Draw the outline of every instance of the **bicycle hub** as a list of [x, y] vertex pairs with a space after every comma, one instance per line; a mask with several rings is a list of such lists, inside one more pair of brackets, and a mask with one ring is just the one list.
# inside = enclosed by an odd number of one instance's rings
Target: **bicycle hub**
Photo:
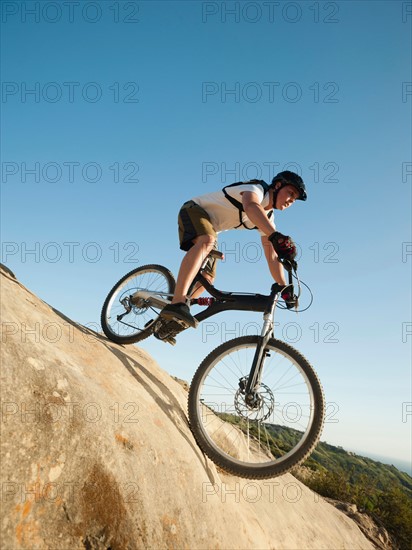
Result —
[[250, 393], [245, 396], [245, 401], [247, 405], [251, 408], [255, 409], [259, 407], [261, 400], [258, 394], [256, 393]]

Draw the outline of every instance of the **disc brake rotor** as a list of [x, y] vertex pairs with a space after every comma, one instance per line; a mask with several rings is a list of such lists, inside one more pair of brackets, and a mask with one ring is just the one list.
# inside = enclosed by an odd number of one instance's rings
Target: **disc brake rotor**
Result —
[[249, 420], [257, 420], [261, 422], [269, 418], [273, 411], [275, 406], [275, 399], [273, 393], [269, 387], [264, 384], [261, 384], [256, 394], [253, 406], [247, 404], [245, 397], [245, 393], [242, 387], [237, 390], [234, 399], [235, 410], [240, 416]]

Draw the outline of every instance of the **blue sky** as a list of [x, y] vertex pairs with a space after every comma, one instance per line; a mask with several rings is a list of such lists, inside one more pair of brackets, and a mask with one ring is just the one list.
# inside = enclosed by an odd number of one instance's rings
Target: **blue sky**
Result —
[[[183, 254], [178, 249], [176, 218], [180, 205], [193, 196], [217, 190], [227, 183], [258, 176], [267, 181], [282, 168], [298, 169], [307, 184], [309, 200], [275, 216], [279, 230], [294, 237], [301, 249], [300, 273], [315, 295], [314, 305], [304, 313], [278, 312], [279, 334], [306, 355], [320, 375], [329, 405], [323, 439], [331, 443], [372, 454], [408, 460], [411, 454], [411, 311], [410, 306], [411, 244], [411, 7], [410, 2], [139, 2], [2, 2], [2, 183], [2, 259], [31, 290], [70, 317], [82, 323], [98, 323], [101, 305], [109, 289], [126, 271], [148, 263], [164, 264], [176, 274]], [[180, 336], [175, 349], [153, 339], [141, 344], [167, 372], [189, 380], [204, 357], [223, 340], [249, 331], [261, 321], [259, 314], [223, 314]], [[221, 234], [219, 244], [228, 257], [219, 268], [217, 287], [227, 290], [266, 292], [271, 282], [255, 232], [240, 231]]]

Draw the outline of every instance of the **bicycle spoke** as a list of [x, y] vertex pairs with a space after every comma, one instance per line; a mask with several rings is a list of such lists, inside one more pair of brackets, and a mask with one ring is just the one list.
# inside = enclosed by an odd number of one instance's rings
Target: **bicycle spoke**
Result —
[[307, 443], [312, 430], [314, 419], [314, 397], [312, 387], [303, 368], [294, 357], [271, 343], [268, 344], [262, 376], [254, 400], [247, 402], [245, 392], [246, 384], [256, 351], [257, 342], [255, 337], [242, 337], [233, 341], [239, 341], [238, 345], [221, 345], [222, 351], [206, 361], [201, 378], [196, 382], [197, 404], [202, 403], [205, 409], [194, 414], [201, 418], [200, 427], [202, 437], [211, 449], [230, 463], [252, 469], [280, 464], [298, 452], [300, 448], [306, 444], [314, 445], [312, 440]]
[[147, 293], [163, 300], [168, 298], [173, 293], [175, 284], [172, 274], [165, 267], [154, 265], [140, 267], [131, 272], [118, 282], [109, 294], [103, 307], [101, 319], [103, 331], [111, 339], [120, 343], [137, 341], [149, 335], [151, 322], [157, 319], [161, 307], [152, 304], [149, 299], [139, 296], [139, 291]]

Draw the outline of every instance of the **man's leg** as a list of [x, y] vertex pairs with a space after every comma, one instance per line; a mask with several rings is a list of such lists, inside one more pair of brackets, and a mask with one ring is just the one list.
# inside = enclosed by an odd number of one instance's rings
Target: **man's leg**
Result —
[[[190, 298], [198, 298], [205, 290], [204, 286], [199, 282], [198, 282], [195, 287], [191, 294]], [[202, 273], [203, 277], [207, 279], [209, 283], [213, 285], [215, 278], [208, 274], [204, 272]]]
[[[177, 279], [176, 287], [172, 303], [164, 307], [160, 314], [165, 319], [176, 320], [181, 321], [189, 326], [196, 327], [199, 322], [191, 315], [189, 306], [186, 302], [189, 288], [207, 256], [214, 247], [217, 236], [207, 212], [198, 205], [192, 201], [188, 201], [181, 209], [178, 217], [180, 249], [188, 251], [182, 261]], [[201, 292], [203, 288], [196, 288], [197, 292]]]
[[[205, 258], [215, 246], [215, 238], [210, 235], [200, 235], [193, 240], [194, 244], [186, 254], [182, 261], [177, 279], [175, 293], [171, 304], [182, 302], [185, 302], [190, 285], [198, 272]], [[202, 286], [201, 288], [196, 290], [196, 296], [200, 295], [204, 290]]]

